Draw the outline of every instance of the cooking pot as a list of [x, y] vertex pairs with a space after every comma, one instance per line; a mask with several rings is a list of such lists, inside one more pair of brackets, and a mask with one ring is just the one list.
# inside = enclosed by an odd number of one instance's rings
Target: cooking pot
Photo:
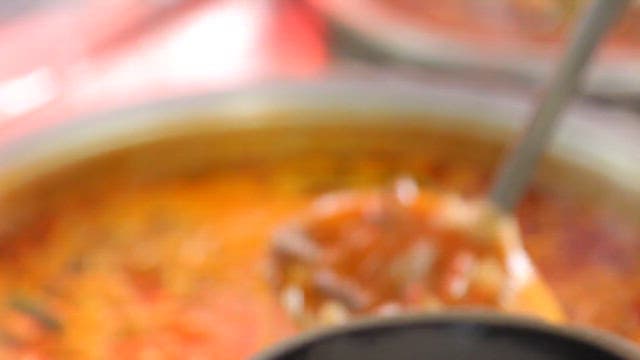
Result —
[[[96, 185], [111, 181], [112, 174], [126, 172], [129, 182], [147, 183], [173, 177], [192, 176], [236, 160], [249, 159], [263, 162], [312, 151], [340, 156], [383, 148], [389, 151], [428, 151], [438, 148], [454, 161], [462, 160], [481, 164], [489, 175], [505, 147], [522, 127], [531, 106], [528, 95], [492, 91], [480, 92], [457, 85], [413, 83], [393, 80], [327, 80], [312, 82], [272, 83], [236, 90], [161, 101], [74, 120], [29, 134], [0, 149], [0, 242], [4, 235], [22, 229], [51, 203], [64, 203], [66, 198], [80, 192], [91, 191]], [[619, 109], [577, 101], [565, 114], [565, 119], [537, 175], [536, 181], [539, 185], [606, 204], [636, 223], [640, 209], [640, 125], [636, 115]]]

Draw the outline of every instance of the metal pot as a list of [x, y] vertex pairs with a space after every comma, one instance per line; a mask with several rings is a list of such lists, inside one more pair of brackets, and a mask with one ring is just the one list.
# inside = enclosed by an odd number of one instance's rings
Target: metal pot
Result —
[[[24, 226], [40, 211], [45, 198], [63, 201], [65, 197], [109, 178], [114, 169], [126, 169], [131, 176], [148, 179], [187, 175], [228, 158], [252, 158], [263, 160], [311, 149], [342, 152], [361, 151], [378, 146], [390, 148], [401, 147], [427, 151], [432, 142], [450, 149], [452, 160], [471, 156], [490, 168], [495, 164], [501, 151], [523, 124], [530, 105], [528, 97], [515, 94], [492, 92], [480, 93], [463, 87], [409, 83], [387, 79], [383, 81], [324, 80], [319, 82], [266, 84], [248, 89], [169, 100], [70, 121], [65, 124], [31, 134], [0, 149], [0, 237]], [[566, 118], [540, 171], [537, 181], [547, 186], [613, 203], [618, 211], [632, 216], [640, 211], [640, 125], [634, 113], [578, 102], [566, 114]]]
[[[329, 19], [339, 44], [343, 46], [337, 48], [351, 55], [363, 56], [395, 63], [410, 64], [459, 75], [464, 78], [480, 78], [489, 82], [499, 80], [522, 85], [530, 85], [544, 78], [554, 64], [551, 60], [557, 56], [561, 38], [535, 45], [522, 38], [516, 28], [509, 30], [503, 28], [491, 36], [483, 35], [482, 25], [475, 33], [473, 25], [466, 29], [460, 24], [443, 26], [429, 17], [419, 21], [419, 13], [405, 14], [402, 4], [396, 4], [392, 1], [360, 1], [348, 2], [332, 0], [310, 0], [309, 2]], [[637, 50], [628, 45], [617, 47], [613, 46], [605, 51], [598, 66], [588, 73], [585, 89], [589, 94], [623, 100], [630, 98], [637, 98], [639, 91], [636, 75], [638, 66]], [[507, 18], [500, 8], [508, 4], [468, 4], [464, 6], [459, 4], [458, 15], [481, 19], [484, 25], [493, 20], [494, 29], [500, 29], [501, 21]], [[629, 19], [624, 26], [630, 27], [638, 9], [632, 7], [629, 11]], [[542, 31], [543, 25], [537, 23], [533, 28]], [[436, 15], [440, 10], [436, 7], [431, 13]], [[509, 19], [518, 23], [518, 17]], [[566, 33], [566, 26], [559, 26]], [[536, 17], [530, 13], [531, 20]]]

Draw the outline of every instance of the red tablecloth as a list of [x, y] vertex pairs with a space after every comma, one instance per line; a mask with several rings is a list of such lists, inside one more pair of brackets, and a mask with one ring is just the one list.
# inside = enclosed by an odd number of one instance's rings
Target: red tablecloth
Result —
[[0, 145], [34, 130], [82, 114], [168, 96], [236, 86], [246, 83], [281, 77], [309, 77], [321, 74], [327, 61], [325, 42], [325, 27], [322, 20], [303, 2], [295, 0], [204, 1], [200, 0], [165, 1], [163, 7], [151, 7], [148, 2], [133, 0], [91, 0], [50, 8], [0, 24], [0, 64]]

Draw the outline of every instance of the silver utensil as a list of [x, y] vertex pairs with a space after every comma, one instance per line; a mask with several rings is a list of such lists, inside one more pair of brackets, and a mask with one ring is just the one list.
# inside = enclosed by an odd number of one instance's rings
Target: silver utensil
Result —
[[629, 2], [628, 0], [595, 0], [587, 10], [576, 30], [565, 55], [548, 83], [539, 103], [534, 110], [529, 125], [521, 139], [507, 156], [498, 172], [489, 195], [491, 200], [502, 210], [510, 213], [519, 202], [526, 190], [539, 160], [552, 136], [563, 111], [579, 87], [584, 70], [592, 58], [593, 53], [607, 31], [623, 11]]

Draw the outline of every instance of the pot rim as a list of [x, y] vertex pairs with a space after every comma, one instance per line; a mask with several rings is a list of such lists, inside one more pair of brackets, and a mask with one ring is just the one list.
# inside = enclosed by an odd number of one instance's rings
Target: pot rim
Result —
[[640, 349], [625, 339], [599, 329], [573, 326], [557, 326], [535, 318], [485, 311], [446, 311], [435, 313], [412, 313], [387, 317], [369, 317], [342, 325], [308, 331], [296, 336], [284, 340], [253, 356], [251, 360], [273, 360], [288, 352], [317, 340], [360, 331], [359, 330], [412, 325], [443, 323], [470, 323], [488, 326], [506, 327], [545, 333], [571, 341], [575, 341], [596, 347], [623, 359], [640, 359]]
[[[545, 77], [552, 65], [548, 51], [520, 46], [516, 43], [511, 46], [500, 46], [484, 52], [478, 50], [471, 42], [436, 32], [429, 32], [402, 19], [401, 15], [386, 13], [365, 2], [346, 2], [338, 0], [309, 0], [311, 4], [327, 16], [340, 35], [346, 36], [347, 40], [358, 42], [394, 59], [408, 61], [412, 64], [432, 66], [449, 70], [469, 70], [479, 73], [488, 73], [505, 76], [520, 83], [530, 85]], [[639, 68], [637, 60], [630, 55], [622, 56], [614, 54], [607, 56], [588, 74], [585, 86], [588, 93], [597, 96], [625, 98], [631, 96], [637, 96], [640, 91], [637, 73]]]
[[[0, 185], [7, 189], [26, 176], [36, 176], [49, 170], [112, 150], [198, 129], [214, 127], [218, 130], [247, 129], [269, 125], [258, 116], [274, 112], [319, 111], [365, 115], [431, 115], [425, 122], [429, 127], [466, 132], [473, 130], [480, 131], [482, 136], [500, 141], [513, 136], [524, 123], [532, 104], [527, 95], [491, 89], [482, 92], [460, 84], [430, 84], [391, 78], [355, 79], [338, 78], [306, 81], [276, 81], [225, 91], [217, 91], [156, 101], [81, 117], [31, 133], [0, 148]], [[640, 115], [622, 109], [599, 106], [583, 101], [576, 101], [566, 112], [557, 134], [549, 149], [551, 156], [588, 168], [598, 169], [602, 174], [623, 174], [614, 178], [617, 186], [640, 193], [640, 144], [635, 139], [640, 138]], [[301, 117], [298, 123], [308, 125], [319, 120]]]

